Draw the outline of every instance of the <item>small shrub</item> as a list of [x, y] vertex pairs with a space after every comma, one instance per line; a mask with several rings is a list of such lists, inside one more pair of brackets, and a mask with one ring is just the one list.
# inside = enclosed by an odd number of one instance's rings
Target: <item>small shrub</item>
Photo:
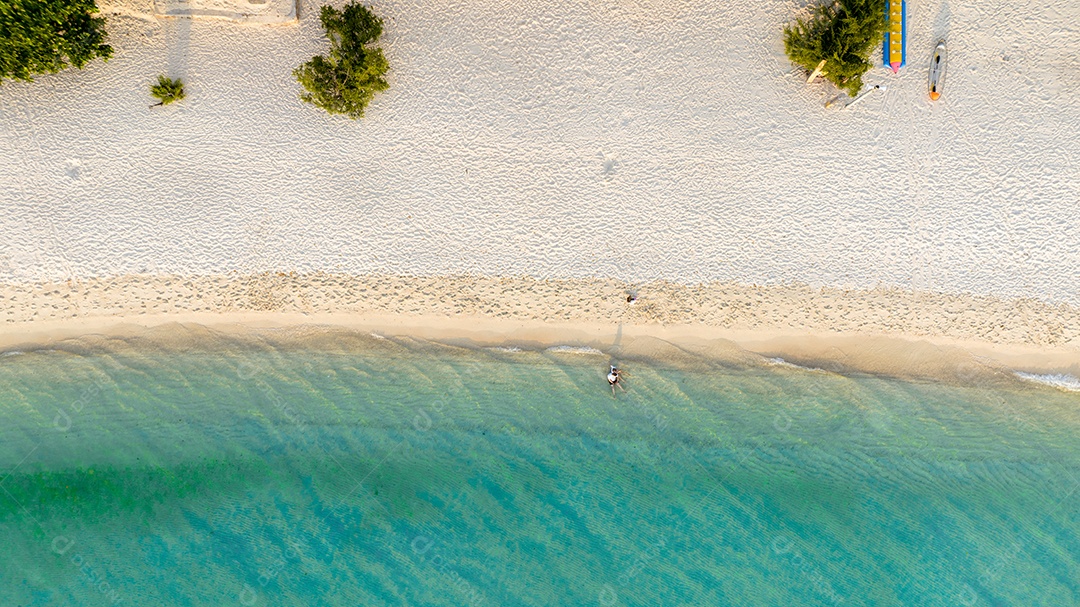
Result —
[[390, 87], [384, 77], [389, 67], [381, 49], [365, 46], [376, 41], [382, 34], [382, 21], [364, 6], [350, 2], [341, 12], [329, 6], [321, 7], [320, 19], [332, 46], [328, 56], [316, 56], [295, 70], [294, 75], [306, 90], [301, 99], [323, 109], [331, 114], [343, 114], [353, 119], [361, 118], [367, 105], [377, 93]]
[[151, 95], [159, 100], [159, 103], [151, 105], [150, 107], [166, 105], [185, 98], [185, 93], [181, 79], [170, 79], [163, 75], [158, 75], [158, 84], [151, 86]]
[[113, 48], [106, 44], [105, 18], [92, 16], [98, 11], [94, 0], [0, 0], [0, 82], [5, 78], [32, 81], [34, 75], [55, 73], [70, 65], [80, 69], [94, 58], [108, 59], [112, 54]]
[[792, 62], [812, 72], [821, 60], [826, 60], [825, 78], [852, 96], [857, 95], [863, 85], [862, 76], [873, 67], [869, 60], [870, 54], [882, 41], [886, 25], [884, 0], [826, 0], [826, 4], [818, 5], [807, 19], [799, 19], [784, 28], [785, 52]]

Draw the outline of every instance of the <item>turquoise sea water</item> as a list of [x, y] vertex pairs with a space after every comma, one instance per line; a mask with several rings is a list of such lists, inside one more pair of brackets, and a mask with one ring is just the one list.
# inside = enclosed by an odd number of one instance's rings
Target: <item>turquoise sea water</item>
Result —
[[1037, 386], [963, 387], [816, 372], [779, 365], [741, 366], [630, 361], [626, 392], [613, 399], [603, 378], [609, 358], [597, 353], [454, 348], [415, 341], [332, 335], [275, 345], [268, 341], [197, 336], [171, 348], [135, 340], [84, 340], [0, 357], [0, 605], [545, 605], [1080, 605], [1079, 395]]

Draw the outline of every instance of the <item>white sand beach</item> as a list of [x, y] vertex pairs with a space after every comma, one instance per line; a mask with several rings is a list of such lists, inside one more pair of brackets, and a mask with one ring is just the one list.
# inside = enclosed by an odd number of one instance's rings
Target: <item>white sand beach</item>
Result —
[[[930, 1], [909, 3], [908, 65], [897, 77], [878, 66], [864, 80], [889, 87], [849, 110], [823, 107], [832, 90], [806, 79], [784, 56], [780, 28], [799, 13], [797, 4], [772, 0], [752, 3], [639, 0], [574, 0], [564, 3], [381, 1], [371, 6], [385, 21], [384, 48], [391, 65], [391, 85], [356, 123], [302, 104], [291, 70], [324, 48], [315, 1], [302, 1], [297, 22], [266, 25], [215, 19], [153, 18], [137, 0], [104, 3], [114, 58], [26, 83], [7, 81], [0, 88], [0, 272], [4, 341], [10, 344], [39, 331], [122, 322], [224, 321], [227, 314], [258, 313], [298, 322], [321, 315], [424, 318], [669, 327], [707, 326], [752, 345], [771, 335], [873, 335], [962, 342], [1056, 353], [1052, 363], [1022, 365], [1019, 354], [998, 359], [1031, 370], [1070, 369], [1080, 351], [1080, 210], [1080, 140], [1080, 4], [1067, 0], [1041, 0], [1035, 3]], [[950, 45], [944, 99], [932, 104], [926, 95], [926, 63], [939, 37]], [[175, 106], [149, 109], [148, 83], [161, 72], [184, 79], [189, 97]], [[640, 288], [643, 300], [628, 309], [621, 293]]]

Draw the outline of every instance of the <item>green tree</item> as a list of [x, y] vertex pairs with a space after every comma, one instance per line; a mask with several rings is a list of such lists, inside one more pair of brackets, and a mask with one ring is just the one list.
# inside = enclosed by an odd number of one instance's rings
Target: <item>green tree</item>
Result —
[[376, 94], [390, 87], [384, 77], [389, 67], [381, 49], [366, 46], [376, 41], [382, 34], [382, 21], [364, 6], [350, 2], [341, 12], [330, 6], [321, 7], [320, 18], [331, 45], [329, 56], [316, 56], [295, 70], [294, 75], [306, 90], [301, 99], [323, 109], [331, 114], [344, 114], [354, 119], [363, 117], [364, 109]]
[[0, 83], [5, 78], [32, 81], [34, 75], [58, 72], [69, 65], [81, 68], [94, 58], [108, 59], [112, 54], [113, 48], [106, 44], [105, 18], [93, 16], [98, 10], [93, 0], [0, 0]]
[[158, 75], [158, 84], [151, 86], [151, 95], [159, 100], [159, 103], [149, 106], [152, 107], [166, 105], [186, 98], [181, 79], [170, 79], [163, 75]]
[[799, 19], [784, 28], [785, 49], [789, 59], [795, 64], [813, 72], [821, 60], [826, 60], [825, 77], [851, 96], [857, 95], [863, 85], [862, 76], [873, 67], [868, 57], [882, 41], [886, 25], [884, 0], [826, 0], [826, 4], [816, 6], [808, 18]]

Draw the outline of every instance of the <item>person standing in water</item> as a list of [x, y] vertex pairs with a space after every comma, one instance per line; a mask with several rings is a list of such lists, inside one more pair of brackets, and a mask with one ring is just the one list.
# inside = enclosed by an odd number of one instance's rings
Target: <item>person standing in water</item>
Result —
[[608, 374], [607, 378], [614, 397], [616, 393], [616, 385], [621, 390], [625, 391], [620, 382], [621, 378], [619, 369], [612, 365]]

